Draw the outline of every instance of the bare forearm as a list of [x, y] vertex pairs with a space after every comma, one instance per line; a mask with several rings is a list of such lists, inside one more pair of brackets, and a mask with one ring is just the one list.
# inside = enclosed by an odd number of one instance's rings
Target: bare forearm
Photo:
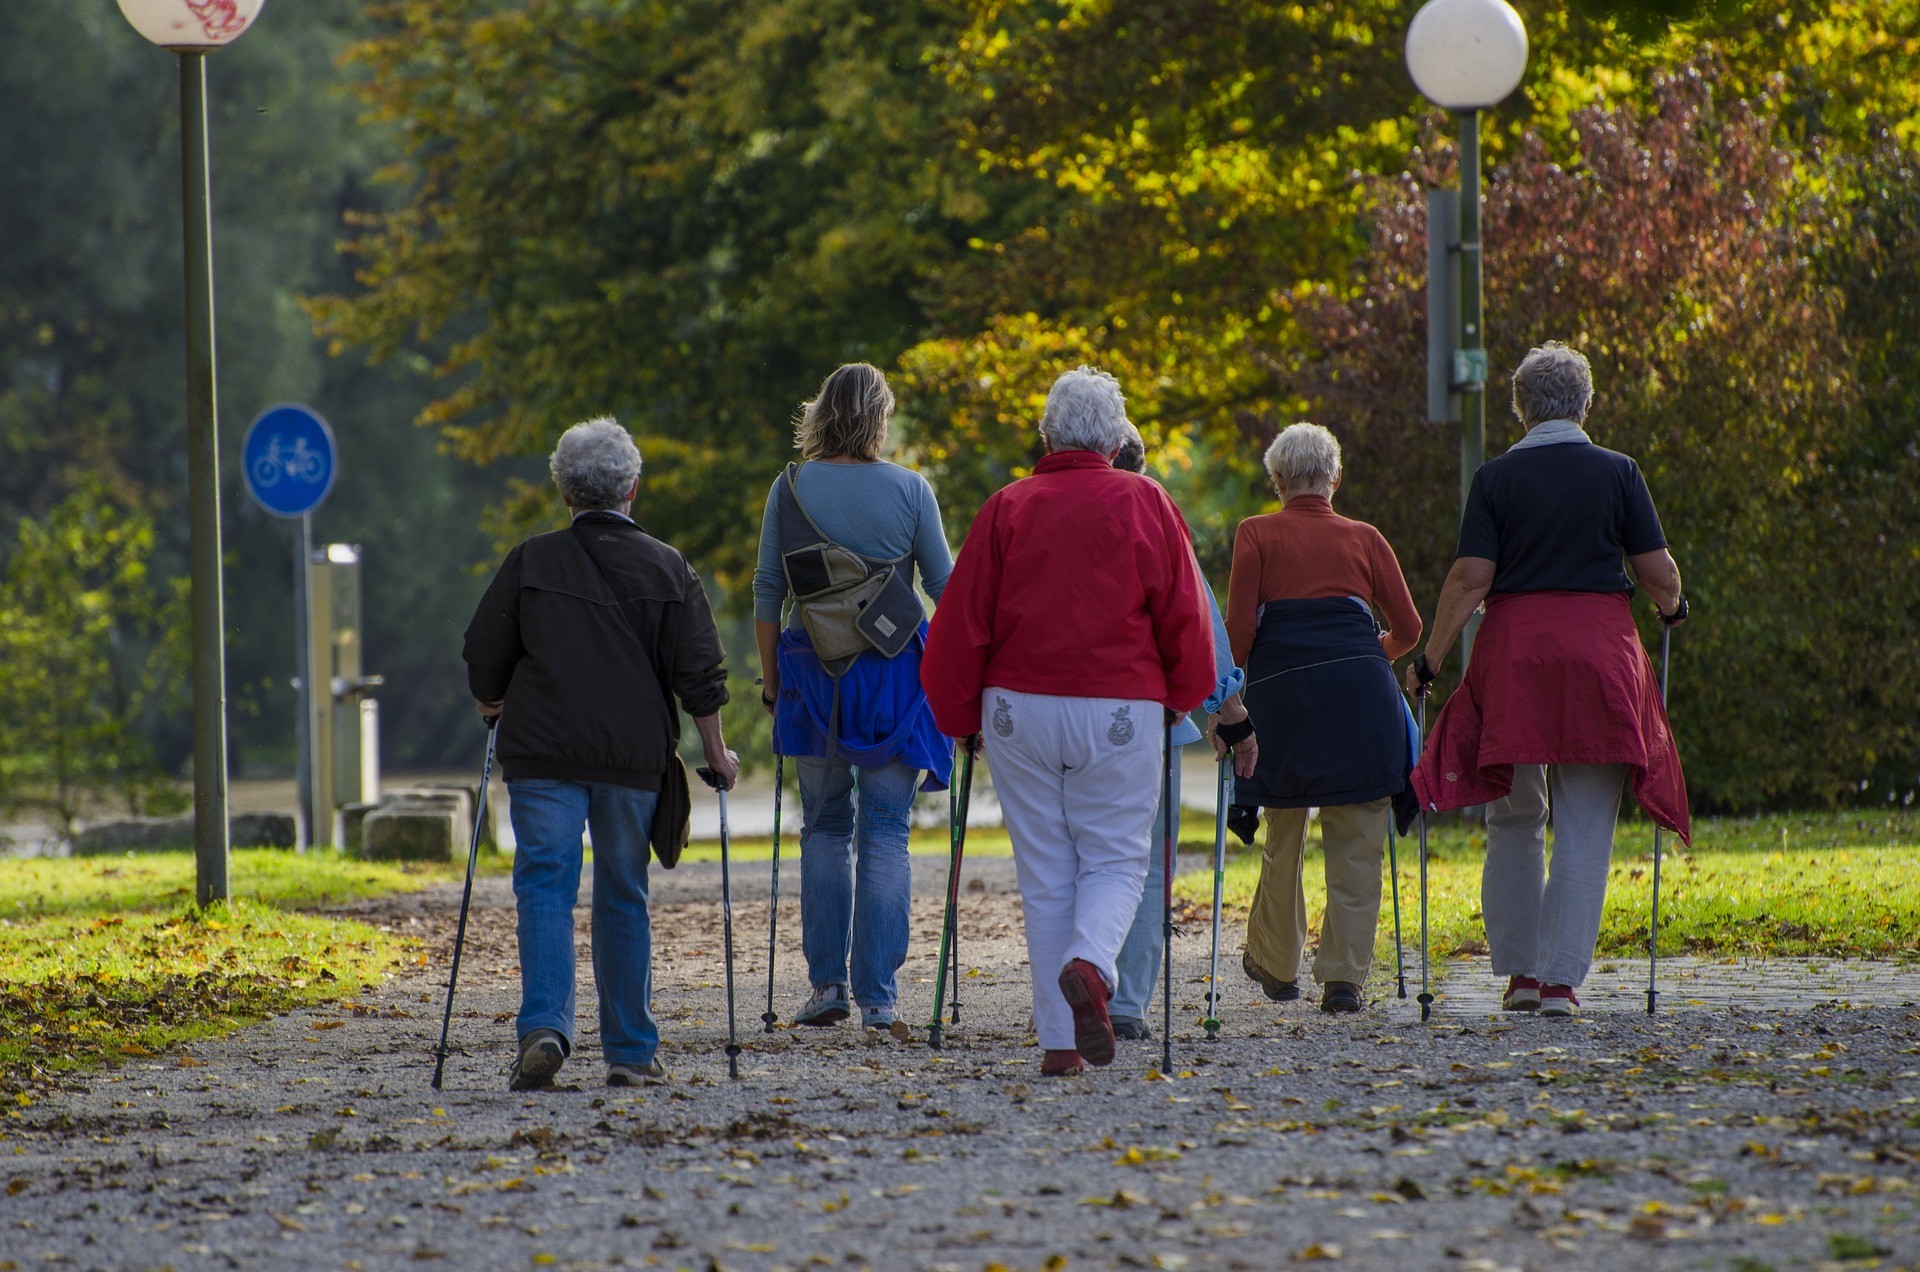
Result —
[[1458, 561], [1443, 585], [1432, 630], [1425, 648], [1428, 665], [1437, 669], [1473, 614], [1481, 605], [1490, 591], [1491, 579], [1481, 580], [1474, 571], [1464, 570]]
[[780, 685], [777, 657], [780, 628], [779, 623], [756, 619], [755, 630], [760, 662], [761, 676], [765, 687], [764, 692], [771, 696], [776, 696]]
[[705, 716], [695, 717], [694, 722], [704, 749], [708, 756], [724, 753], [725, 747], [720, 714], [716, 713]]
[[1681, 580], [1677, 565], [1668, 550], [1661, 549], [1654, 552], [1639, 554], [1629, 558], [1629, 563], [1638, 584], [1649, 596], [1662, 614], [1672, 614], [1679, 604], [1682, 591]]

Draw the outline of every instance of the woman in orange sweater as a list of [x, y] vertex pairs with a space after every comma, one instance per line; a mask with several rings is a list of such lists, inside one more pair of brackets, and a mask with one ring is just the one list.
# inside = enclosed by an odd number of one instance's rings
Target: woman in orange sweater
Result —
[[1322, 987], [1322, 1011], [1361, 1011], [1380, 904], [1382, 846], [1393, 796], [1404, 790], [1417, 748], [1390, 664], [1416, 645], [1422, 625], [1393, 550], [1375, 527], [1335, 514], [1330, 501], [1341, 480], [1339, 443], [1326, 428], [1300, 422], [1282, 431], [1264, 457], [1283, 509], [1242, 521], [1235, 538], [1226, 621], [1236, 664], [1246, 669], [1245, 702], [1262, 743], [1254, 777], [1238, 779], [1236, 803], [1264, 806], [1268, 823], [1262, 873], [1251, 912], [1243, 967], [1274, 1001], [1296, 1000], [1307, 925], [1301, 873], [1309, 809], [1319, 808], [1327, 873], [1327, 907], [1313, 973]]

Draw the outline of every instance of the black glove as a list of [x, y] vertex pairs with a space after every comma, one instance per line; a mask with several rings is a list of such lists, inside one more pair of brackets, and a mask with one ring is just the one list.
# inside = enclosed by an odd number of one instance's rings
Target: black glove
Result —
[[1690, 612], [1690, 607], [1684, 594], [1679, 597], [1678, 605], [1671, 615], [1659, 612], [1656, 605], [1656, 612], [1660, 622], [1666, 627], [1670, 628], [1678, 626], [1686, 621]]
[[1423, 652], [1414, 659], [1413, 667], [1419, 679], [1419, 686], [1415, 693], [1417, 697], [1424, 698], [1430, 694], [1432, 686], [1436, 678], [1436, 674], [1430, 664], [1426, 654]]
[[1226, 827], [1244, 844], [1250, 846], [1254, 843], [1259, 824], [1259, 809], [1257, 805], [1229, 805]]
[[1254, 733], [1254, 726], [1250, 718], [1233, 724], [1217, 723], [1214, 731], [1224, 745], [1230, 748], [1236, 746]]

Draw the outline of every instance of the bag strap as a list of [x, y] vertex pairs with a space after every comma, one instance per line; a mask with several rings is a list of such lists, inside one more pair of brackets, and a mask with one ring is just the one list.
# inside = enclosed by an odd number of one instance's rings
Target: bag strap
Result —
[[[897, 568], [911, 559], [911, 553], [892, 559], [873, 558], [844, 547], [825, 534], [807, 511], [798, 491], [797, 478], [804, 463], [788, 463], [783, 480], [786, 496], [781, 502], [780, 515], [781, 551], [783, 559], [788, 553], [822, 547], [830, 547], [857, 557], [867, 564], [869, 573], [875, 573], [890, 566]], [[812, 543], [796, 543], [792, 540], [803, 539], [808, 530], [815, 537]]]
[[647, 648], [638, 625], [610, 579], [581, 536], [576, 533], [571, 536], [613, 598], [615, 609], [619, 612], [636, 642], [644, 651], [649, 668], [653, 674], [666, 706], [672, 737], [677, 745], [680, 736], [679, 713], [664, 673], [655, 658], [653, 650]]

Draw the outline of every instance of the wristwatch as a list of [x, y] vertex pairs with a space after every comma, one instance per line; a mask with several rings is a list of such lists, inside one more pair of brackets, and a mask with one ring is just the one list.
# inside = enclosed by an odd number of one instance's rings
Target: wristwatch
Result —
[[763, 689], [760, 696], [763, 706], [768, 708], [772, 708], [776, 706], [776, 701], [775, 697], [769, 694]]
[[1436, 678], [1436, 674], [1429, 661], [1424, 651], [1414, 659], [1413, 666], [1423, 691], [1432, 685]]
[[1683, 593], [1679, 598], [1676, 608], [1672, 614], [1661, 613], [1656, 604], [1656, 614], [1663, 625], [1670, 628], [1684, 622], [1689, 614], [1689, 604]]

